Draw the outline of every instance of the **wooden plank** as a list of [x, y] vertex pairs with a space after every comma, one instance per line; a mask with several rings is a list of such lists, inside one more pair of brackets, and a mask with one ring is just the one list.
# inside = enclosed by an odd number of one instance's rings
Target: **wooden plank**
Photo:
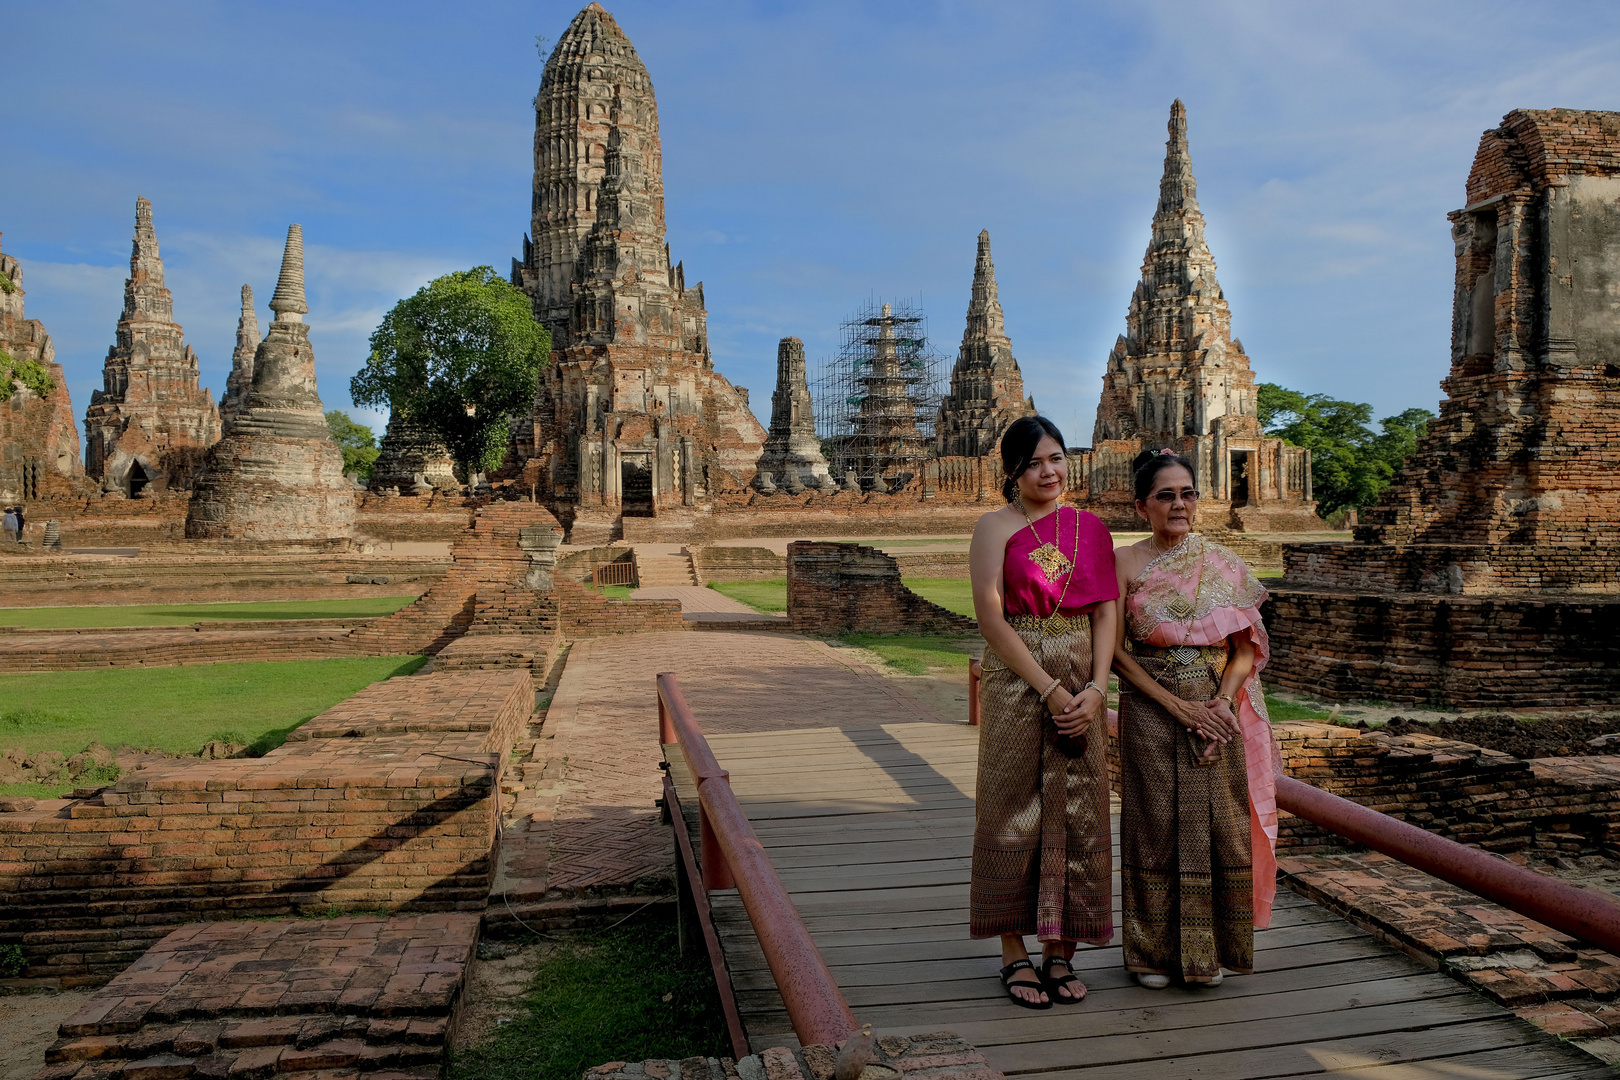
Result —
[[[1452, 1025], [1438, 1031], [1422, 1028], [1334, 1039], [1307, 1037], [1298, 1042], [1234, 1051], [1204, 1053], [1182, 1060], [1143, 1060], [1121, 1063], [1091, 1062], [1081, 1067], [1041, 1072], [1043, 1080], [1096, 1080], [1105, 1074], [1108, 1080], [1173, 1080], [1184, 1077], [1200, 1080], [1266, 1080], [1287, 1076], [1320, 1076], [1326, 1073], [1367, 1067], [1405, 1062], [1436, 1062], [1433, 1070], [1415, 1074], [1433, 1080], [1448, 1076], [1467, 1078], [1468, 1073], [1450, 1073], [1442, 1066], [1460, 1055], [1522, 1047], [1535, 1043], [1539, 1035], [1527, 1024], [1504, 1023], [1495, 1019]], [[1007, 1068], [994, 1056], [986, 1055], [994, 1067]], [[1520, 1075], [1511, 1071], [1502, 1075], [1502, 1080]], [[1569, 1054], [1581, 1053], [1570, 1047]]]
[[[1124, 970], [1118, 946], [1081, 950], [1075, 967], [1090, 989], [1085, 1006], [1035, 1014], [1010, 1004], [996, 978], [1000, 944], [965, 936], [978, 733], [944, 725], [895, 724], [883, 727], [719, 736], [711, 740], [736, 792], [857, 1017], [890, 1034], [948, 1027], [978, 1045], [1003, 1072], [1152, 1080], [1309, 1076], [1352, 1069], [1360, 1080], [1526, 1076], [1582, 1080], [1605, 1073], [1576, 1052], [1545, 1045], [1523, 1023], [1462, 985], [1425, 968], [1294, 893], [1278, 894], [1273, 927], [1255, 936], [1257, 975], [1231, 978], [1219, 989], [1146, 991]], [[711, 907], [750, 1038], [758, 1045], [794, 1045], [790, 1024], [742, 906], [733, 893], [715, 893]]]

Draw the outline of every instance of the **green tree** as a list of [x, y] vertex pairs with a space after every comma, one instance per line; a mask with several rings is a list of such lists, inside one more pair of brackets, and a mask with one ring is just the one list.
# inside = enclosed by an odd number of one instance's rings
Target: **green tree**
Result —
[[1369, 426], [1373, 408], [1368, 404], [1343, 401], [1318, 394], [1308, 395], [1272, 384], [1262, 384], [1258, 389], [1258, 415], [1267, 432], [1289, 443], [1311, 449], [1314, 493], [1324, 517], [1346, 507], [1363, 507], [1373, 504], [1389, 484], [1433, 417], [1427, 410], [1414, 408], [1381, 421], [1382, 434], [1375, 434]]
[[371, 354], [365, 367], [351, 381], [351, 395], [356, 404], [388, 407], [418, 423], [441, 441], [469, 480], [474, 472], [496, 469], [505, 457], [513, 418], [532, 406], [540, 372], [549, 361], [550, 336], [534, 319], [528, 297], [486, 265], [440, 277], [394, 306], [370, 338]]
[[332, 410], [325, 413], [327, 425], [343, 456], [345, 474], [354, 473], [364, 480], [370, 480], [374, 464], [379, 454], [374, 434], [371, 429], [356, 422], [343, 411]]

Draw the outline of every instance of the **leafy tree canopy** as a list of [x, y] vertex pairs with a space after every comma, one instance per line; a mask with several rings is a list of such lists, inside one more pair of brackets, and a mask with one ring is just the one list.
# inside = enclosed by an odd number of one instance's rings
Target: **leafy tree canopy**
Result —
[[374, 434], [370, 428], [356, 422], [343, 411], [332, 410], [324, 413], [329, 429], [343, 455], [345, 474], [354, 473], [364, 480], [370, 480], [374, 464], [380, 453]]
[[[18, 360], [5, 350], [0, 348], [0, 390], [7, 399], [11, 396], [13, 379], [42, 398], [48, 395], [55, 387], [47, 369], [36, 361]], [[0, 280], [9, 280], [0, 275]]]
[[442, 442], [468, 478], [475, 472], [496, 469], [505, 456], [513, 418], [532, 406], [540, 371], [549, 362], [550, 336], [534, 319], [528, 297], [486, 265], [440, 277], [394, 306], [370, 338], [371, 354], [365, 367], [351, 381], [351, 395], [356, 404], [389, 408], [412, 419]]
[[1379, 422], [1381, 433], [1371, 430], [1372, 407], [1367, 404], [1336, 400], [1321, 394], [1308, 395], [1269, 383], [1258, 387], [1258, 415], [1267, 433], [1312, 450], [1313, 490], [1324, 516], [1349, 507], [1365, 507], [1376, 502], [1435, 417], [1427, 409], [1413, 408]]

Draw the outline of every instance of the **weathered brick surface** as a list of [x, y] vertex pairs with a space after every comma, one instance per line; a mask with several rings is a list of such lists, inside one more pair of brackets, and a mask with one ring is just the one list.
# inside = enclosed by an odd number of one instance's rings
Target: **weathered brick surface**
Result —
[[326, 920], [193, 923], [166, 935], [62, 1024], [37, 1078], [57, 1080], [88, 1068], [97, 1076], [152, 1080], [191, 1076], [244, 1077], [292, 1074], [330, 1078], [402, 1069], [424, 1079], [441, 1075], [448, 1035], [459, 1007], [478, 937], [478, 916], [464, 913], [385, 917], [345, 917]]
[[[799, 1047], [772, 1047], [737, 1061], [727, 1058], [656, 1059], [640, 1062], [612, 1062], [586, 1070], [583, 1080], [739, 1080], [833, 1080], [837, 1048], [821, 1045]], [[888, 1036], [875, 1040], [868, 1068], [884, 1076], [918, 1077], [933, 1080], [1002, 1080], [1002, 1073], [991, 1067], [982, 1054], [954, 1032], [940, 1031], [908, 1036]]]
[[1416, 593], [1344, 593], [1292, 587], [1289, 579], [1271, 591], [1264, 613], [1273, 649], [1266, 680], [1289, 689], [1323, 697], [1443, 705], [1453, 708], [1554, 708], [1612, 704], [1620, 694], [1620, 599], [1600, 596], [1575, 597], [1546, 594], [1442, 597]]
[[[1620, 688], [1620, 652], [1612, 627], [1620, 585], [1620, 473], [1611, 466], [1620, 450], [1620, 341], [1614, 249], [1620, 237], [1620, 113], [1555, 110], [1514, 110], [1483, 136], [1466, 188], [1466, 207], [1450, 214], [1456, 263], [1450, 368], [1439, 413], [1379, 505], [1362, 512], [1355, 543], [1288, 550], [1286, 583], [1299, 593], [1267, 612], [1274, 648], [1273, 675], [1288, 686], [1327, 672], [1319, 693], [1463, 705], [1602, 704]], [[1381, 658], [1355, 624], [1370, 614], [1396, 631]], [[1497, 652], [1514, 678], [1477, 686]], [[1490, 597], [1504, 602], [1493, 605], [1436, 604], [1432, 595]], [[1354, 686], [1357, 668], [1376, 677], [1372, 685]]]
[[295, 731], [286, 745], [262, 758], [173, 762], [136, 771], [91, 799], [42, 801], [30, 812], [0, 814], [0, 942], [22, 944], [32, 977], [57, 977], [68, 983], [103, 981], [176, 924], [210, 916], [274, 915], [347, 908], [480, 911], [488, 897], [498, 819], [498, 794], [505, 756], [533, 708], [533, 683], [528, 671], [437, 674], [394, 679], [369, 687]]
[[29, 519], [44, 510], [41, 522], [52, 515], [45, 507], [32, 505], [36, 500], [70, 497], [86, 489], [77, 425], [63, 368], [55, 361], [54, 346], [42, 323], [25, 317], [22, 267], [14, 257], [0, 253], [0, 273], [7, 287], [0, 287], [0, 347], [17, 360], [37, 363], [46, 369], [53, 386], [44, 398], [10, 380], [0, 387], [0, 503], [25, 502]]
[[794, 631], [826, 635], [852, 631], [883, 633], [921, 632], [974, 633], [978, 625], [972, 620], [927, 601], [904, 586], [897, 560], [873, 548], [859, 545], [796, 541], [788, 547], [788, 617]]
[[[1611, 756], [1525, 760], [1469, 744], [1425, 735], [1388, 735], [1308, 722], [1288, 722], [1274, 725], [1286, 771], [1297, 779], [1457, 841], [1501, 853], [1528, 851], [1573, 855], [1620, 849], [1620, 759]], [[1342, 845], [1342, 840], [1305, 820], [1282, 814], [1278, 847], [1279, 854], [1305, 854]]]

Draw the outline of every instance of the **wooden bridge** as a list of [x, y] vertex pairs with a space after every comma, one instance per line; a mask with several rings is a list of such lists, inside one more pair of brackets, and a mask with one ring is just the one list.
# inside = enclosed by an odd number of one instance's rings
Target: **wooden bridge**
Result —
[[[1091, 991], [1084, 1003], [1035, 1013], [1008, 1003], [997, 977], [999, 942], [967, 938], [967, 901], [978, 730], [963, 725], [910, 723], [713, 736], [706, 741], [821, 958], [857, 1022], [871, 1023], [880, 1035], [951, 1029], [975, 1045], [1007, 1076], [1230, 1080], [1347, 1074], [1361, 1080], [1497, 1080], [1611, 1077], [1614, 1070], [1546, 1035], [1485, 998], [1287, 890], [1280, 891], [1272, 929], [1256, 933], [1256, 972], [1211, 989], [1144, 990], [1124, 971], [1118, 945], [1078, 952], [1076, 970]], [[751, 1050], [798, 1043], [791, 1017], [751, 919], [736, 891], [709, 892], [713, 928], [735, 996], [736, 1020]], [[698, 791], [667, 717], [666, 755], [692, 849], [722, 878], [717, 852], [702, 852]], [[791, 1000], [817, 977], [811, 972], [785, 979]], [[779, 952], [782, 933], [773, 927], [766, 934]]]

